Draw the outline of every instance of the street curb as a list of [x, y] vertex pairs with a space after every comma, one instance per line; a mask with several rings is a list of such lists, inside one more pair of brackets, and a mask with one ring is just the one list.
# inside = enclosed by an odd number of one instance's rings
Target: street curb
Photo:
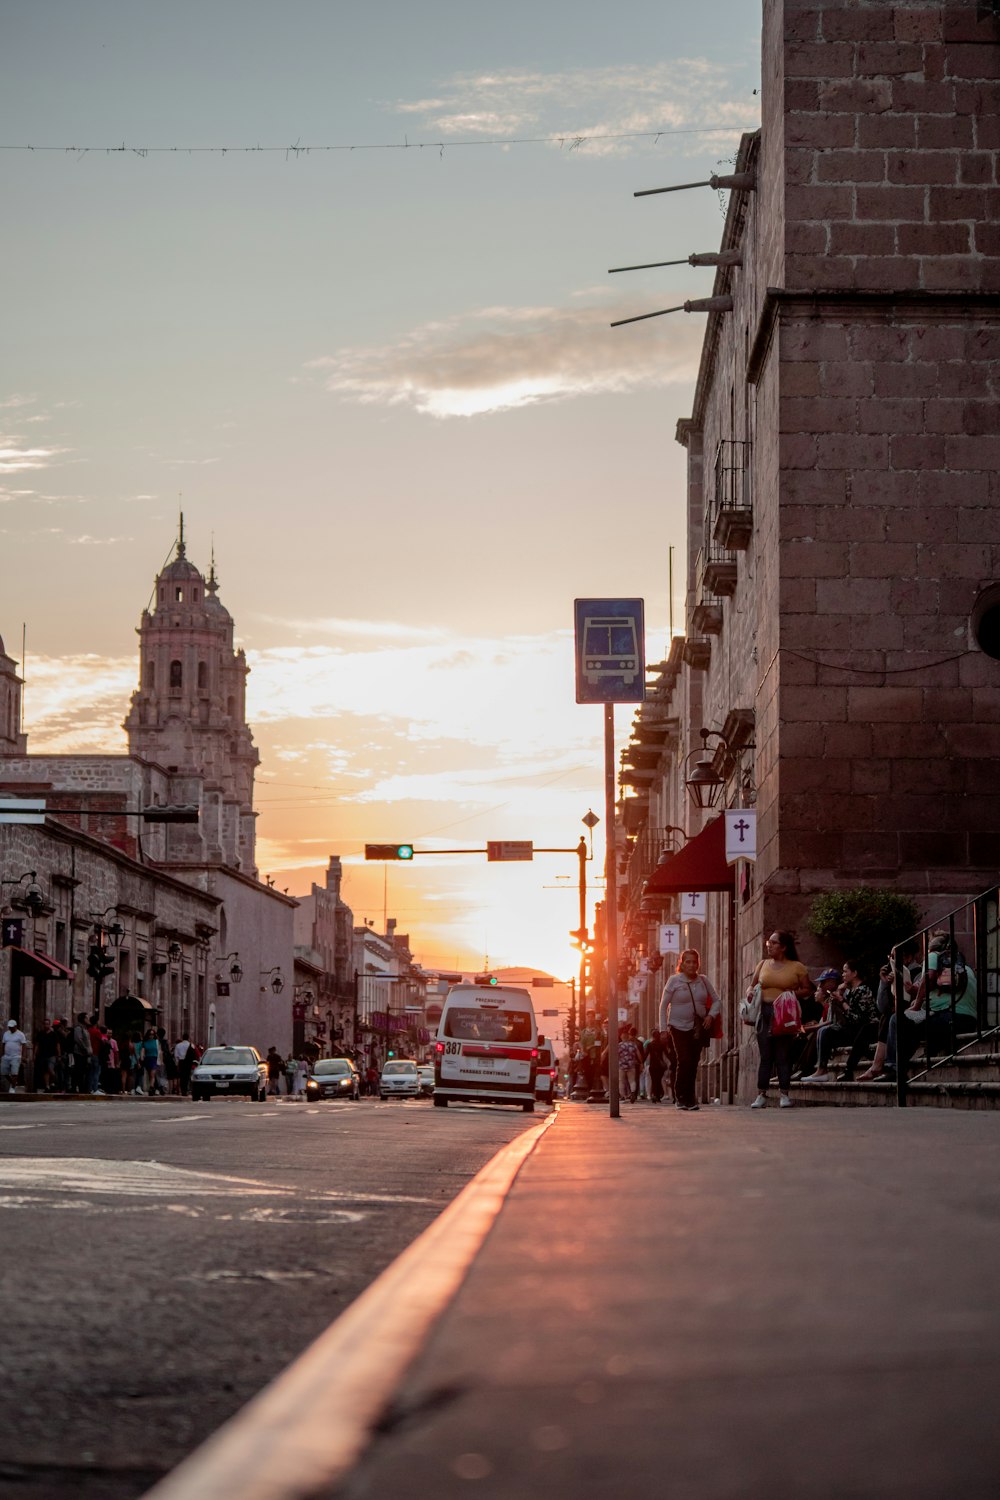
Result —
[[303, 1500], [344, 1477], [362, 1455], [409, 1366], [419, 1354], [433, 1326], [456, 1293], [495, 1220], [520, 1169], [557, 1116], [558, 1110], [501, 1148], [429, 1227], [379, 1276], [307, 1350], [163, 1480], [146, 1493], [148, 1500]]

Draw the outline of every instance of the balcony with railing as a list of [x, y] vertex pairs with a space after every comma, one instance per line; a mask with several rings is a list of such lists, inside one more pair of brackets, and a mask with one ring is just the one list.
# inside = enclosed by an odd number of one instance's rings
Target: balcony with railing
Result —
[[712, 636], [721, 634], [723, 622], [722, 597], [706, 586], [705, 579], [705, 555], [703, 551], [698, 554], [695, 571], [697, 594], [697, 602], [693, 607], [691, 619], [694, 633], [698, 636]]
[[719, 444], [715, 461], [715, 481], [713, 503], [712, 536], [714, 542], [725, 552], [739, 552], [748, 549], [753, 527], [750, 455], [750, 443], [744, 440], [724, 439]]
[[711, 595], [717, 598], [730, 597], [735, 593], [737, 582], [737, 563], [711, 534], [707, 540], [706, 546], [699, 555], [700, 570], [696, 580], [696, 588], [704, 595]]

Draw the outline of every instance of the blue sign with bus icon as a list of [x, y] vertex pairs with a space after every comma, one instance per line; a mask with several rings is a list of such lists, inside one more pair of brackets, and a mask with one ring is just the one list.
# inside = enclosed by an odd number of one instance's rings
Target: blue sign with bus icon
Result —
[[575, 599], [576, 702], [584, 703], [642, 702], [645, 695], [644, 627], [642, 599]]

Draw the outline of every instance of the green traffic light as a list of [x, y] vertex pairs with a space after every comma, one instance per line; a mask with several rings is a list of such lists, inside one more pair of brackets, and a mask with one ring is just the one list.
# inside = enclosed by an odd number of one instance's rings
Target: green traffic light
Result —
[[396, 854], [398, 859], [403, 860], [412, 860], [414, 856], [414, 850], [412, 844], [402, 844], [397, 847]]

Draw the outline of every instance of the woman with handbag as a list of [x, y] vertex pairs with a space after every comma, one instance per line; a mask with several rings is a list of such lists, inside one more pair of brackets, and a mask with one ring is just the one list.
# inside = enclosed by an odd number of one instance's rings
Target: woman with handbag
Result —
[[698, 1110], [695, 1088], [697, 1070], [702, 1048], [711, 1040], [717, 1018], [721, 1021], [721, 1001], [713, 985], [700, 971], [700, 953], [693, 949], [686, 949], [680, 954], [677, 970], [669, 979], [662, 992], [659, 1010], [659, 1025], [661, 1033], [669, 1034], [675, 1058], [674, 1094], [676, 1109], [687, 1111]]
[[793, 1051], [797, 1038], [790, 1034], [773, 1035], [774, 1003], [785, 991], [797, 993], [804, 983], [811, 983], [807, 969], [798, 959], [794, 934], [785, 930], [775, 930], [767, 940], [765, 958], [757, 965], [750, 988], [760, 985], [760, 1007], [755, 1029], [760, 1059], [757, 1078], [758, 1094], [750, 1108], [763, 1110], [767, 1105], [767, 1094], [773, 1072], [777, 1072], [781, 1108], [791, 1107], [790, 1088]]

